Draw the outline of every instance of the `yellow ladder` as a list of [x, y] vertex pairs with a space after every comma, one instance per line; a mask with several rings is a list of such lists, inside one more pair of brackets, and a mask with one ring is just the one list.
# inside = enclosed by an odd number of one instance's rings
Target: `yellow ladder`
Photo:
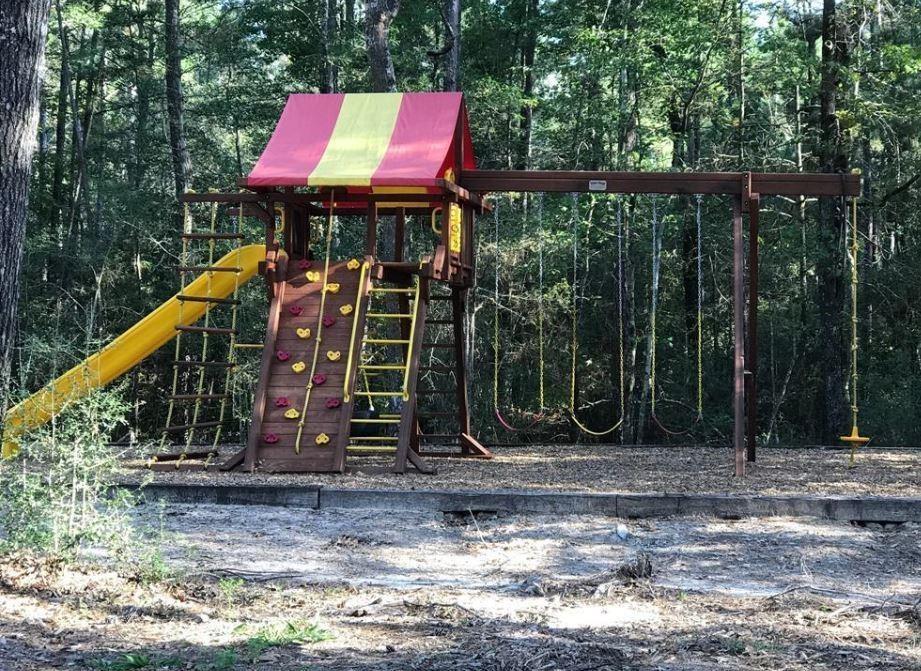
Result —
[[[406, 412], [411, 407], [409, 396], [410, 354], [415, 337], [421, 284], [415, 275], [413, 287], [388, 287], [372, 286], [369, 292], [369, 301], [376, 299], [385, 304], [374, 309], [369, 305], [366, 330], [361, 340], [358, 370], [364, 383], [364, 390], [357, 390], [352, 393], [357, 397], [366, 398], [373, 407], [373, 399], [384, 399], [399, 398], [403, 404], [402, 412]], [[395, 453], [398, 448], [398, 435], [378, 435], [366, 436], [350, 435], [346, 449], [349, 454], [380, 454]], [[402, 413], [386, 413], [373, 418], [351, 418], [352, 431], [362, 425], [376, 426], [384, 429], [388, 426], [398, 426], [402, 419]], [[401, 378], [400, 389], [372, 389], [370, 379], [381, 376], [388, 377], [388, 373], [399, 373]], [[386, 299], [393, 296], [407, 296], [410, 306], [407, 312], [389, 311]], [[379, 332], [393, 323], [401, 326], [399, 336]], [[400, 362], [391, 361], [393, 347], [400, 347], [404, 359]], [[405, 333], [405, 326], [408, 321], [408, 338]]]

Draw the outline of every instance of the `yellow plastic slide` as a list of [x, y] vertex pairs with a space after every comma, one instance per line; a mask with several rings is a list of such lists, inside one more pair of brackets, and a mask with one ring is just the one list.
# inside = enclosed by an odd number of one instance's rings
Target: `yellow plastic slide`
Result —
[[[7, 414], [2, 446], [2, 457], [12, 456], [18, 449], [18, 437], [48, 421], [67, 404], [87, 396], [91, 391], [108, 383], [128, 371], [174, 337], [177, 325], [191, 325], [204, 315], [208, 303], [186, 301], [180, 310], [178, 295], [166, 301], [102, 349], [59, 377], [39, 391], [10, 409]], [[237, 277], [231, 272], [211, 272], [209, 293], [209, 273], [204, 273], [184, 288], [182, 295], [217, 298], [225, 298], [233, 294], [235, 285], [242, 285], [256, 274], [259, 263], [265, 259], [266, 250], [264, 245], [252, 244], [230, 252], [216, 262], [215, 266], [242, 269]]]

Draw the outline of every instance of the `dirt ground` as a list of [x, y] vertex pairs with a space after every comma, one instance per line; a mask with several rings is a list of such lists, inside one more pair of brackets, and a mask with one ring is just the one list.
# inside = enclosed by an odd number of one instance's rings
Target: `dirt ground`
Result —
[[117, 570], [66, 569], [54, 575], [24, 558], [0, 566], [0, 667], [5, 671], [58, 669], [337, 670], [516, 671], [654, 669], [921, 669], [921, 526], [912, 524], [866, 527], [827, 521], [779, 518], [734, 521], [688, 518], [633, 523], [602, 516], [481, 518], [365, 511], [319, 511], [291, 508], [151, 504], [137, 510], [136, 525], [159, 530], [163, 554], [143, 552]]
[[[385, 473], [351, 472], [344, 475], [284, 475], [181, 471], [152, 473], [155, 482], [167, 482], [314, 484], [353, 488], [434, 489], [518, 489], [547, 491], [806, 494], [921, 496], [921, 450], [873, 449], [859, 453], [856, 468], [849, 468], [848, 453], [841, 450], [760, 448], [757, 459], [743, 479], [733, 477], [731, 453], [726, 449], [699, 447], [667, 447], [643, 448], [591, 445], [552, 445], [495, 449], [494, 460], [432, 459], [438, 472], [432, 476], [411, 472], [401, 476]], [[151, 473], [139, 461], [126, 463], [125, 481], [139, 481]], [[356, 469], [366, 462], [356, 461]]]

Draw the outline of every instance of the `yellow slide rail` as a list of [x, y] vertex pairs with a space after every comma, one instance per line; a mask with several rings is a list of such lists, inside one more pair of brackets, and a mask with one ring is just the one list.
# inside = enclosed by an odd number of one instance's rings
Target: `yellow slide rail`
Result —
[[[18, 450], [19, 437], [44, 424], [68, 404], [85, 397], [94, 390], [122, 375], [176, 336], [176, 327], [192, 325], [206, 313], [208, 302], [188, 302], [184, 307], [177, 294], [165, 302], [102, 349], [65, 373], [36, 393], [11, 408], [7, 414], [2, 446], [2, 457], [13, 456]], [[259, 263], [265, 259], [266, 250], [264, 245], [252, 244], [231, 251], [214, 264], [218, 267], [239, 268], [239, 273], [219, 272], [204, 273], [183, 288], [181, 295], [216, 298], [224, 298], [234, 293], [236, 287], [248, 281], [257, 273]]]

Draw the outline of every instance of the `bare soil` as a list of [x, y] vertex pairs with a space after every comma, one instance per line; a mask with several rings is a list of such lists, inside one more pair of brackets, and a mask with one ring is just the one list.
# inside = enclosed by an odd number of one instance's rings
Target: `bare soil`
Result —
[[[404, 670], [458, 671], [462, 670], [777, 669], [921, 669], [921, 526], [911, 524], [863, 527], [828, 521], [779, 518], [735, 521], [689, 518], [633, 523], [602, 516], [470, 518], [427, 514], [227, 506], [149, 505], [137, 510], [136, 525], [161, 530], [162, 556], [141, 548], [128, 563], [55, 569], [25, 556], [0, 565], [0, 668], [4, 670], [89, 669]], [[261, 647], [265, 626], [298, 626], [305, 621], [327, 632], [327, 640]], [[152, 579], [167, 568], [169, 578]]]
[[494, 460], [442, 459], [432, 460], [438, 471], [433, 476], [411, 472], [401, 476], [385, 473], [361, 472], [361, 460], [345, 475], [306, 474], [290, 475], [180, 471], [150, 473], [140, 460], [126, 463], [125, 481], [138, 481], [149, 475], [155, 482], [314, 484], [351, 488], [478, 490], [483, 489], [515, 489], [540, 491], [798, 494], [921, 496], [921, 451], [894, 448], [866, 450], [858, 454], [856, 467], [850, 468], [846, 450], [760, 448], [757, 461], [749, 466], [748, 474], [742, 480], [733, 476], [732, 456], [728, 449], [670, 446], [643, 448], [597, 445], [551, 445], [507, 448], [496, 448]]

